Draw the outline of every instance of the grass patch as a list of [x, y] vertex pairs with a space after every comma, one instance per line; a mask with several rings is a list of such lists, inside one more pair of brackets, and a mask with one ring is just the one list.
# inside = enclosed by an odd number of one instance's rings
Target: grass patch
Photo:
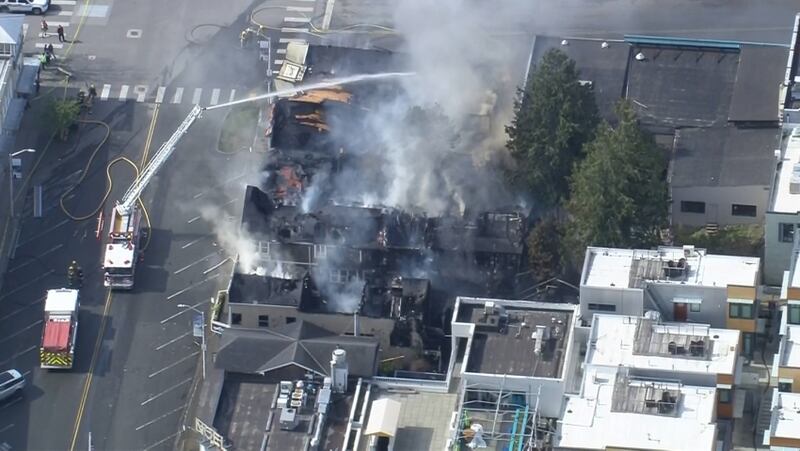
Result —
[[764, 243], [764, 230], [762, 225], [735, 225], [722, 227], [713, 235], [709, 235], [704, 228], [679, 227], [674, 230], [674, 241], [676, 245], [694, 245], [699, 248], [705, 248], [711, 253], [715, 254], [745, 256], [761, 257]]
[[219, 141], [219, 151], [225, 153], [234, 153], [248, 148], [252, 145], [255, 135], [258, 118], [258, 106], [251, 104], [245, 104], [233, 107], [226, 117], [223, 123]]

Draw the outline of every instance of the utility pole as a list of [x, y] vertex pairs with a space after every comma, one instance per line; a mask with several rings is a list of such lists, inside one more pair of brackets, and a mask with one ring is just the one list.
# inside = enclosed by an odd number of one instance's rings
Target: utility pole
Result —
[[[206, 377], [206, 350], [207, 352], [205, 334], [206, 336], [206, 328], [205, 315], [204, 311], [199, 310], [192, 306], [187, 304], [178, 304], [177, 307], [187, 310], [192, 310], [200, 314], [202, 325], [200, 336], [201, 340], [202, 364], [202, 375], [204, 380]], [[193, 324], [193, 330], [194, 328], [194, 322]]]

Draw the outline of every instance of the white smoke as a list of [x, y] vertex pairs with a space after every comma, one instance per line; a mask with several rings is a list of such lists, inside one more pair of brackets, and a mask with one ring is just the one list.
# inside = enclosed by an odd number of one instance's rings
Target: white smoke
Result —
[[260, 258], [256, 245], [257, 241], [248, 233], [238, 227], [238, 221], [236, 217], [230, 215], [220, 207], [215, 205], [203, 205], [198, 208], [201, 218], [212, 225], [213, 231], [222, 247], [226, 249], [229, 255], [238, 255], [239, 271], [243, 273], [253, 273], [258, 266]]

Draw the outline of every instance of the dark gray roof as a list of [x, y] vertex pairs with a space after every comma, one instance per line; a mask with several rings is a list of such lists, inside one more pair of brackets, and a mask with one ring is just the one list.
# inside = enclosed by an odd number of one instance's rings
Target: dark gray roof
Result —
[[602, 42], [593, 40], [568, 40], [568, 45], [564, 46], [561, 45], [562, 38], [543, 36], [537, 36], [534, 44], [531, 72], [536, 64], [549, 49], [557, 48], [565, 53], [576, 62], [580, 80], [591, 81], [600, 113], [607, 120], [613, 120], [614, 105], [622, 98], [624, 92], [625, 74], [630, 49], [628, 44], [623, 42], [608, 42], [609, 46], [605, 49], [601, 47]]
[[769, 186], [775, 162], [773, 151], [777, 144], [779, 129], [767, 128], [740, 129], [733, 126], [705, 129], [679, 129], [675, 133], [673, 172], [671, 183], [673, 187], [717, 186], [747, 186], [758, 185]]
[[778, 108], [780, 85], [784, 78], [785, 67], [788, 57], [788, 49], [783, 47], [751, 46], [746, 45], [741, 48], [739, 66], [734, 87], [732, 100], [729, 113], [729, 121], [766, 121], [777, 122], [779, 117]]
[[266, 373], [290, 365], [295, 365], [324, 376], [329, 376], [329, 364], [333, 350], [340, 348], [347, 352], [348, 372], [353, 376], [373, 377], [377, 359], [378, 343], [374, 338], [368, 337], [340, 336], [313, 324], [300, 320], [274, 329], [254, 329], [232, 328], [223, 330], [220, 346], [215, 362], [215, 366], [228, 372], [252, 374]]
[[300, 305], [302, 294], [303, 281], [296, 279], [287, 279], [251, 274], [244, 274], [234, 271], [229, 290], [229, 302], [233, 303], [254, 304], [262, 304], [292, 306], [296, 307]]
[[[738, 53], [727, 50], [649, 47], [632, 47], [628, 71], [627, 98], [634, 103], [638, 116], [644, 125], [673, 128], [682, 127], [704, 127], [724, 124], [727, 119], [739, 61]], [[646, 57], [640, 62], [634, 58], [640, 52]]]

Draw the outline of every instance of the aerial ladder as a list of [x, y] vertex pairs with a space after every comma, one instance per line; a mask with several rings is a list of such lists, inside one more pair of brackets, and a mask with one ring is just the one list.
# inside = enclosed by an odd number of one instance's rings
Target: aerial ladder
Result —
[[139, 197], [155, 175], [169, 158], [179, 141], [188, 131], [191, 126], [201, 115], [205, 109], [196, 104], [184, 120], [167, 141], [164, 142], [150, 161], [137, 177], [121, 199], [112, 210], [110, 214], [108, 239], [103, 256], [104, 286], [114, 289], [132, 289], [134, 285], [135, 270], [140, 255], [143, 236], [142, 223], [142, 212], [137, 204]]

